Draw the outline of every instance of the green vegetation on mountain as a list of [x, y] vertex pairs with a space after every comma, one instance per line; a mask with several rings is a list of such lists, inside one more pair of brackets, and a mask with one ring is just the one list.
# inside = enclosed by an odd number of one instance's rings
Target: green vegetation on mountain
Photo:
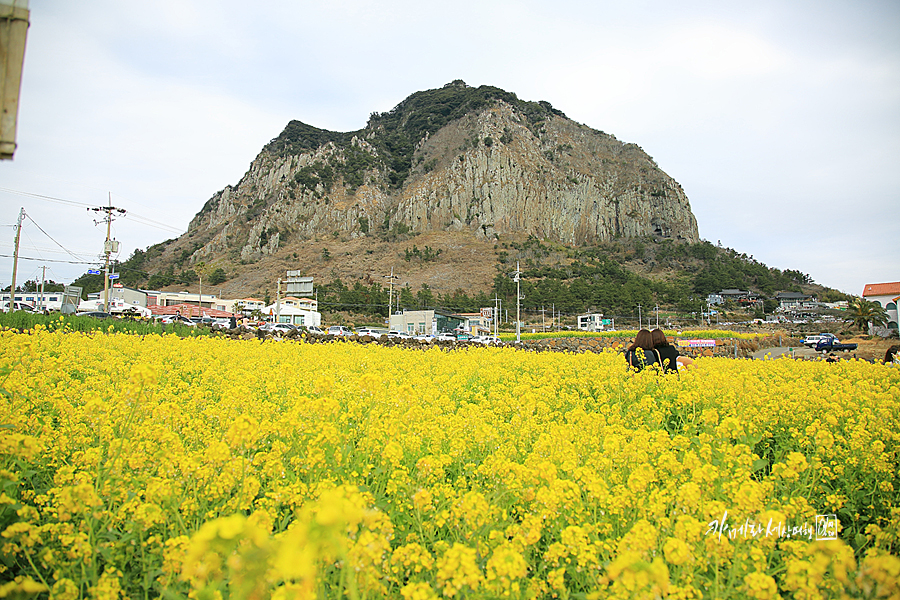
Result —
[[[320, 183], [329, 188], [336, 174], [342, 176], [347, 187], [354, 189], [362, 184], [365, 170], [377, 167], [384, 170], [392, 188], [400, 188], [412, 169], [415, 149], [420, 140], [433, 134], [449, 123], [500, 101], [510, 104], [524, 115], [530, 128], [535, 130], [551, 115], [566, 116], [546, 101], [532, 102], [520, 100], [515, 94], [492, 86], [469, 87], [459, 79], [441, 88], [414, 93], [388, 112], [372, 114], [366, 127], [361, 130], [343, 133], [319, 129], [296, 120], [290, 122], [281, 134], [267, 145], [266, 149], [271, 153], [282, 156], [315, 150], [330, 142], [343, 150], [343, 160], [335, 159], [324, 165], [304, 167], [304, 174], [297, 183], [312, 190]], [[353, 137], [364, 139], [376, 149], [377, 157], [351, 144]], [[490, 137], [482, 141], [487, 147], [494, 143]], [[331, 169], [326, 175], [323, 171], [325, 167]]]
[[[612, 314], [630, 315], [638, 304], [646, 307], [658, 305], [686, 313], [697, 311], [706, 306], [706, 295], [725, 289], [743, 289], [770, 296], [779, 291], [801, 291], [812, 284], [810, 277], [799, 271], [770, 268], [748, 255], [704, 241], [690, 244], [652, 238], [621, 240], [575, 248], [544, 242], [533, 236], [523, 241], [499, 244], [496, 248], [497, 274], [490, 290], [457, 290], [443, 294], [435, 294], [425, 286], [416, 291], [403, 288], [398, 292], [401, 308], [443, 307], [452, 310], [469, 312], [494, 304], [490, 299], [498, 295], [506, 306], [515, 306], [516, 285], [511, 276], [518, 260], [521, 271], [522, 308], [530, 311], [554, 308], [568, 314], [596, 311]], [[359, 312], [386, 313], [387, 289], [378, 283], [367, 286], [358, 280], [350, 284], [334, 279], [317, 287], [322, 310], [352, 310]], [[195, 267], [169, 265], [165, 270], [151, 274], [141, 269], [147, 256], [165, 247], [165, 243], [137, 252], [116, 267], [123, 285], [151, 289], [196, 283], [199, 277]], [[406, 261], [441, 262], [441, 251], [426, 246], [423, 250], [414, 245], [405, 248], [403, 256]], [[74, 283], [85, 287], [85, 293], [103, 290], [102, 276], [85, 275]], [[204, 275], [204, 281], [216, 286], [229, 278], [220, 266]], [[822, 301], [845, 300], [850, 296], [826, 288], [817, 294]], [[333, 260], [326, 247], [323, 251], [323, 260]], [[769, 312], [775, 307], [771, 299], [766, 307]]]

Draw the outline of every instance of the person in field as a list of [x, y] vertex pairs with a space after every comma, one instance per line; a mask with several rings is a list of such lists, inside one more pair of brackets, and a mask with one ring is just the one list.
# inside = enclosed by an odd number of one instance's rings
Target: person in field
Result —
[[662, 330], [657, 328], [650, 332], [654, 350], [655, 350], [660, 358], [664, 373], [668, 373], [672, 372], [677, 373], [679, 369], [693, 364], [693, 360], [686, 356], [681, 356], [677, 348], [669, 343], [667, 338]]
[[655, 365], [659, 367], [661, 361], [658, 353], [654, 350], [652, 337], [650, 331], [646, 329], [642, 329], [636, 334], [635, 339], [625, 352], [625, 357], [628, 365], [638, 371], [642, 370], [645, 366]]
[[883, 364], [891, 364], [896, 365], [900, 364], [900, 345], [891, 345], [886, 352], [883, 360]]

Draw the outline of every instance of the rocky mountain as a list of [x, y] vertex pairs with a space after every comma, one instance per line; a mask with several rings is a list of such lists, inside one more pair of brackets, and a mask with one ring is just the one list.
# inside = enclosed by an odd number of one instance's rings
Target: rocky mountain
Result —
[[262, 150], [240, 181], [213, 195], [193, 219], [186, 234], [162, 247], [147, 265], [150, 271], [185, 269], [201, 263], [222, 266], [249, 294], [255, 284], [248, 265], [310, 269], [310, 275], [348, 271], [343, 257], [354, 257], [365, 271], [365, 254], [388, 265], [397, 248], [376, 252], [373, 248], [419, 237], [434, 244], [430, 249], [448, 251], [427, 268], [436, 268], [454, 256], [466, 263], [465, 252], [452, 252], [461, 247], [477, 248], [475, 261], [499, 241], [532, 237], [565, 246], [579, 246], [619, 238], [650, 238], [699, 241], [697, 224], [683, 189], [638, 146], [573, 121], [546, 102], [526, 102], [511, 93], [489, 86], [474, 88], [456, 80], [442, 88], [414, 93], [388, 113], [373, 113], [364, 129], [348, 133], [332, 132], [294, 121]]

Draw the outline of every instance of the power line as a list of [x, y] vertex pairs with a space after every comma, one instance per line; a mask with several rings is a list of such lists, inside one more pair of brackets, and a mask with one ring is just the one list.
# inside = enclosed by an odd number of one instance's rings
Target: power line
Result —
[[[62, 204], [88, 208], [92, 208], [92, 205], [56, 197], [0, 187], [0, 191]], [[181, 230], [172, 226], [137, 214], [132, 213], [127, 217], [137, 223], [181, 234]]]
[[82, 207], [90, 207], [90, 205], [56, 197], [10, 189], [0, 187], [0, 191], [49, 201], [70, 205]]
[[[81, 261], [68, 261], [64, 260], [50, 259], [29, 257], [21, 256], [21, 255], [17, 257], [21, 260], [28, 260], [40, 262], [42, 261], [47, 262], [51, 262], [68, 264], [89, 265], [96, 265], [99, 261], [88, 262], [83, 260]], [[15, 258], [15, 255], [0, 254], [0, 257], [5, 258]]]
[[84, 257], [78, 256], [63, 246], [45, 231], [39, 225], [31, 216], [26, 214], [29, 220], [46, 236], [58, 246], [71, 256], [74, 258], [83, 260]]
[[154, 227], [162, 230], [180, 234], [183, 233], [181, 229], [141, 216], [134, 213], [130, 213], [123, 218], [133, 221], [139, 224]]
[[[69, 251], [61, 250], [54, 248], [36, 245], [23, 248], [29, 250], [33, 250], [39, 252], [45, 252], [59, 254], [70, 254]], [[75, 258], [84, 258], [88, 256], [93, 256], [92, 251], [73, 251]], [[0, 247], [13, 248], [14, 244], [7, 242], [0, 242]]]

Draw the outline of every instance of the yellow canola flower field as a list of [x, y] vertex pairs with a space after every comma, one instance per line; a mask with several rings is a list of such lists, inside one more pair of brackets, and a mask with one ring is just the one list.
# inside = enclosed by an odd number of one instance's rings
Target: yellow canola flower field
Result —
[[38, 331], [0, 334], [0, 596], [64, 599], [173, 598], [222, 599], [393, 598], [896, 598], [900, 595], [898, 441], [900, 429], [900, 370], [858, 361], [824, 363], [703, 358], [679, 377], [627, 372], [620, 354], [533, 353], [503, 348], [415, 350], [343, 343], [316, 344]]

